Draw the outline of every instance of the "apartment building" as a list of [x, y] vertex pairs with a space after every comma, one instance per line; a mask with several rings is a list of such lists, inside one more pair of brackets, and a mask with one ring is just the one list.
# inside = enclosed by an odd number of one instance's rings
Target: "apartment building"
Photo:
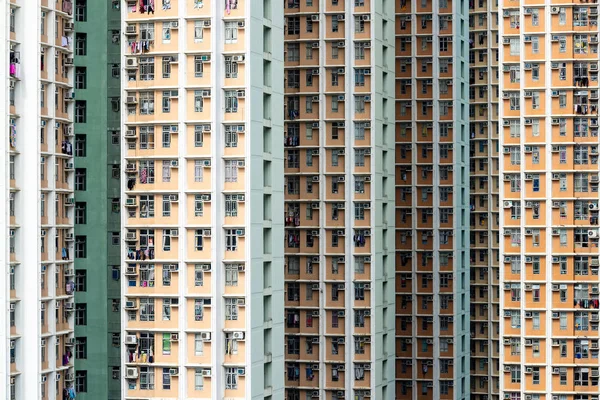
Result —
[[74, 78], [75, 106], [79, 111], [75, 126], [74, 154], [75, 158], [75, 173], [78, 180], [75, 195], [75, 240], [82, 248], [75, 263], [75, 298], [78, 317], [75, 329], [75, 349], [78, 399], [97, 399], [120, 400], [121, 364], [120, 256], [121, 252], [120, 227], [122, 208], [120, 204], [120, 143], [120, 88], [121, 14], [118, 1], [105, 2], [82, 0], [76, 0], [74, 5], [75, 27], [75, 74]]
[[370, 398], [394, 399], [394, 208], [394, 110], [392, 85], [394, 77], [393, 1], [290, 0], [285, 2], [285, 124], [283, 141], [285, 146], [285, 207], [283, 216], [285, 225], [285, 399], [292, 400], [318, 398], [333, 400], [353, 398], [359, 400]]
[[11, 399], [59, 399], [76, 385], [73, 364], [74, 343], [73, 326], [77, 318], [73, 299], [74, 283], [73, 261], [79, 250], [74, 242], [73, 223], [74, 205], [73, 190], [76, 179], [73, 162], [73, 119], [76, 112], [73, 100], [73, 3], [67, 0], [30, 2], [21, 0], [12, 0], [1, 4], [6, 24], [0, 35], [2, 50], [0, 57], [3, 63], [1, 75], [6, 88], [4, 99], [0, 103], [6, 126], [6, 134], [2, 154], [3, 189], [2, 216], [5, 237], [2, 247], [6, 270], [2, 298], [5, 302], [2, 313], [5, 323], [2, 335], [6, 340], [1, 352], [4, 362], [2, 368], [5, 383], [0, 390], [0, 396]]
[[469, 2], [456, 0], [416, 1], [395, 0], [396, 126], [396, 166], [395, 171], [396, 199], [396, 398], [441, 399], [464, 399], [470, 394], [469, 280], [469, 134]]
[[502, 183], [501, 188], [501, 262], [503, 266], [500, 326], [502, 345], [500, 351], [501, 368], [500, 377], [501, 396], [507, 399], [537, 399], [543, 397], [557, 399], [597, 399], [599, 338], [598, 234], [598, 144], [598, 1], [503, 1], [500, 10], [500, 84], [502, 100], [500, 104], [501, 126], [500, 138]]
[[499, 218], [498, 135], [499, 131], [498, 120], [498, 7], [496, 2], [473, 0], [469, 2], [469, 39], [470, 51], [469, 55], [470, 143], [470, 189], [471, 193], [470, 206], [470, 290], [471, 306], [470, 310], [471, 326], [471, 384], [470, 388], [472, 400], [497, 400], [499, 391], [498, 373], [499, 369], [499, 246]]
[[124, 170], [121, 190], [122, 222], [121, 325], [122, 399], [177, 398], [212, 399], [283, 398], [283, 246], [283, 141], [283, 5], [281, 1], [228, 0], [219, 2], [204, 0], [122, 1], [122, 87], [121, 162]]

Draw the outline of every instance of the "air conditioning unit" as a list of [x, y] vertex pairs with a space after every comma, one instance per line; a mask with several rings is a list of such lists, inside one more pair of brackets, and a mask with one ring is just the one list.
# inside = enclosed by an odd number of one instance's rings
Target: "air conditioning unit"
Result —
[[127, 367], [126, 370], [126, 379], [137, 379], [138, 377], [138, 369], [135, 367]]
[[137, 33], [137, 26], [135, 25], [128, 25], [126, 28], [125, 35], [136, 35]]
[[201, 335], [201, 339], [204, 341], [210, 341], [211, 339], [211, 332], [203, 332], [199, 335]]
[[238, 340], [244, 340], [245, 336], [244, 332], [237, 331], [239, 332], [233, 332], [232, 337], [233, 339]]
[[170, 368], [169, 371], [169, 375], [172, 376], [178, 376], [179, 374], [179, 368]]
[[504, 208], [511, 208], [513, 206], [513, 202], [511, 201], [504, 201], [503, 204]]
[[126, 57], [125, 64], [125, 68], [128, 69], [137, 69], [138, 67], [138, 59], [134, 57]]
[[173, 168], [177, 168], [179, 167], [179, 163], [178, 160], [171, 160], [170, 163], [170, 167]]
[[590, 229], [589, 231], [588, 229], [588, 237], [591, 238], [598, 238], [598, 230], [594, 229]]
[[125, 344], [128, 345], [137, 345], [137, 336], [135, 335], [126, 335], [125, 340]]

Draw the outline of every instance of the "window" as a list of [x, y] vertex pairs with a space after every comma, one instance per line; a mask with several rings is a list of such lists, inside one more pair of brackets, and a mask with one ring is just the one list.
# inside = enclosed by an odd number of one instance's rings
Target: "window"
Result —
[[75, 375], [75, 391], [79, 393], [83, 393], [87, 392], [87, 371], [76, 370]]
[[225, 97], [225, 112], [228, 113], [234, 113], [238, 111], [238, 98], [237, 96], [238, 94], [236, 90], [226, 90], [224, 91]]
[[230, 44], [237, 43], [238, 35], [238, 21], [228, 21], [224, 23], [225, 27], [225, 42], [226, 44]]
[[226, 380], [226, 385], [225, 389], [233, 390], [238, 388], [238, 379], [237, 368], [227, 367], [225, 368]]
[[75, 156], [78, 157], [85, 157], [86, 155], [86, 135], [84, 134], [77, 134], [75, 138]]
[[76, 304], [75, 315], [75, 325], [79, 326], [83, 326], [87, 325], [87, 304], [83, 303], [78, 303]]
[[367, 96], [361, 95], [355, 95], [355, 111], [358, 113], [364, 113], [365, 111], [365, 107]]
[[236, 298], [225, 298], [225, 320], [238, 320], [238, 299]]
[[238, 239], [237, 233], [235, 229], [225, 229], [226, 249], [226, 251], [237, 251]]
[[195, 232], [195, 250], [198, 251], [202, 251], [203, 249], [203, 230], [201, 229], [197, 229]]
[[204, 346], [203, 345], [204, 341], [201, 334], [195, 334], [194, 341], [194, 355], [198, 356], [202, 356], [203, 354], [203, 350]]
[[[82, 100], [77, 100], [75, 103], [75, 123], [86, 123], [87, 117], [87, 106], [86, 101]], [[44, 107], [43, 104], [42, 107]]]
[[155, 321], [155, 298], [139, 298], [140, 305], [139, 303], [140, 317], [140, 321]]
[[84, 202], [77, 202], [75, 206], [75, 224], [86, 224], [87, 213], [86, 210], [86, 203]]
[[140, 379], [140, 390], [154, 390], [155, 385], [154, 384], [155, 377], [154, 376], [154, 367], [140, 367], [139, 377]]
[[287, 17], [287, 34], [290, 35], [298, 35], [300, 32], [300, 21], [299, 17]]
[[238, 195], [225, 195], [225, 216], [237, 216], [238, 214]]
[[225, 78], [237, 78], [238, 76], [238, 72], [239, 68], [238, 63], [237, 61], [233, 61], [231, 56], [227, 56], [226, 58], [225, 56]]
[[204, 389], [203, 382], [203, 370], [198, 368], [196, 368], [194, 374], [194, 389], [197, 391], [201, 391]]
[[76, 0], [75, 9], [75, 20], [78, 22], [85, 22], [87, 19], [87, 0]]
[[87, 34], [85, 33], [76, 33], [75, 42], [75, 55], [78, 56], [85, 56], [87, 52]]
[[171, 97], [171, 91], [163, 91], [162, 96], [162, 112], [165, 113], [170, 113], [171, 109], [171, 102], [172, 104]]
[[194, 23], [194, 42], [202, 42], [203, 40], [204, 21], [202, 20], [196, 20]]
[[301, 60], [300, 59], [300, 52], [299, 47], [301, 46], [297, 43], [288, 43], [287, 46], [287, 61], [292, 61], [292, 62]]
[[225, 182], [237, 182], [238, 180], [238, 160], [225, 160]]
[[225, 264], [225, 286], [238, 286], [239, 271], [240, 267], [236, 264]]
[[521, 381], [521, 366], [517, 365], [515, 366], [511, 366], [511, 383], [520, 383]]
[[204, 162], [203, 160], [195, 160], [194, 165], [194, 181], [197, 182], [203, 182]]
[[238, 127], [237, 125], [226, 125], [225, 128], [225, 147], [230, 148], [234, 148], [238, 146], [238, 135], [239, 137], [238, 130], [239, 132]]
[[194, 61], [194, 77], [199, 78], [203, 77], [203, 57], [206, 57], [204, 56], [195, 56]]
[[203, 286], [204, 270], [203, 266], [201, 265], [196, 264], [195, 266], [194, 277], [194, 282], [195, 286], [200, 287], [198, 286]]
[[171, 387], [171, 381], [170, 368], [163, 368], [162, 371], [162, 388], [165, 390], [169, 390]]
[[203, 138], [204, 126], [200, 125], [196, 125], [194, 128], [194, 146], [197, 147], [203, 147]]
[[140, 115], [154, 115], [154, 109], [155, 105], [154, 96], [154, 92], [150, 91], [145, 91], [139, 93], [140, 99]]
[[86, 258], [87, 256], [87, 249], [86, 236], [77, 236], [75, 240], [75, 258]]
[[75, 281], [75, 291], [78, 292], [85, 292], [87, 289], [87, 277], [86, 275], [87, 271], [85, 270], [76, 270]]
[[194, 112], [203, 112], [204, 102], [203, 94], [204, 90], [197, 90], [195, 91], [194, 92]]
[[[170, 43], [171, 39], [171, 22], [163, 22], [162, 33], [162, 39], [163, 43]], [[168, 57], [169, 59], [171, 58], [169, 57]]]
[[86, 89], [86, 85], [87, 81], [86, 76], [86, 67], [76, 67], [75, 72], [75, 89]]
[[143, 41], [152, 41], [156, 38], [155, 37], [154, 23], [142, 23], [139, 25], [140, 33], [140, 39]]
[[365, 156], [367, 155], [367, 151], [368, 150], [360, 148], [362, 149], [355, 149], [355, 167], [364, 167], [365, 165]]
[[195, 321], [203, 321], [203, 310], [204, 300], [202, 299], [196, 299], [194, 302], [194, 307]]
[[87, 357], [87, 338], [83, 337], [76, 338], [75, 354], [75, 358], [78, 359], [86, 359]]

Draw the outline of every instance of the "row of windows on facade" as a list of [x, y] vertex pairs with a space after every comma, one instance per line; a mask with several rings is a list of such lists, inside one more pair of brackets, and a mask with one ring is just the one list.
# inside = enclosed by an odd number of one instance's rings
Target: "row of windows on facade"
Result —
[[[238, 182], [239, 170], [244, 168], [244, 160], [239, 160], [224, 159], [223, 162], [224, 181], [229, 183]], [[139, 184], [152, 184], [156, 182], [155, 171], [155, 160], [140, 160], [138, 164], [138, 169], [140, 173]], [[208, 167], [206, 160], [194, 160], [193, 167], [194, 182], [203, 182], [205, 171]], [[162, 182], [166, 183], [171, 182], [172, 166], [172, 160], [162, 160]], [[78, 189], [78, 175], [85, 181], [85, 168], [77, 168], [75, 178], [75, 186], [76, 190], [85, 190], [85, 186], [83, 189]], [[82, 174], [77, 174], [79, 170]]]
[[[301, 45], [298, 43], [293, 43], [289, 42], [286, 44], [285, 61], [290, 62], [299, 62], [301, 59]], [[355, 41], [353, 45], [354, 49], [354, 60], [365, 60], [370, 43], [363, 41]], [[306, 61], [317, 60], [319, 55], [318, 48], [314, 46], [313, 42], [309, 42], [304, 45], [304, 57]], [[340, 58], [340, 49], [344, 49], [338, 42], [334, 42], [331, 45], [329, 57], [330, 56], [332, 60], [342, 60], [339, 62], [344, 62], [344, 58]]]
[[[440, 36], [438, 39], [438, 48], [435, 50], [439, 53], [451, 53], [449, 54], [444, 54], [444, 56], [451, 57], [452, 46], [454, 39], [452, 36], [448, 35], [449, 36]], [[402, 36], [397, 39], [399, 43], [399, 52], [406, 52], [410, 50], [413, 42], [413, 39], [410, 35], [406, 37]], [[427, 50], [428, 44], [433, 42], [433, 36], [427, 37], [422, 37], [421, 41], [421, 47], [423, 50]], [[451, 60], [447, 60], [447, 62], [451, 62]], [[433, 45], [431, 49], [433, 51]]]
[[[140, 91], [138, 95], [138, 105], [130, 105], [127, 109], [128, 115], [136, 115], [136, 110], [139, 106], [139, 115], [155, 115], [155, 91]], [[231, 90], [223, 90], [224, 96], [224, 111], [227, 113], [236, 113], [239, 111], [240, 99], [243, 99], [244, 95], [242, 95], [240, 90], [235, 89]], [[194, 90], [194, 112], [200, 113], [205, 111], [205, 99], [210, 97], [210, 91], [204, 90]], [[164, 113], [171, 113], [172, 101], [178, 97], [171, 91], [166, 91], [162, 93], [161, 111]], [[75, 122], [86, 122], [84, 121], [79, 121], [78, 112], [78, 102], [75, 103]], [[79, 105], [85, 107], [85, 103]]]
[[[287, 275], [300, 275], [300, 257], [288, 257], [286, 271]], [[342, 274], [343, 270], [337, 256], [331, 258], [330, 271], [333, 279], [337, 278], [341, 279], [345, 279]], [[355, 274], [359, 275], [365, 273], [365, 264], [366, 266], [368, 256], [355, 256], [354, 259], [353, 269]], [[310, 259], [306, 262], [304, 271], [308, 275], [312, 275], [315, 271], [315, 264]], [[311, 285], [314, 283], [307, 283], [307, 285]]]
[[[573, 176], [573, 193], [598, 193], [598, 182], [590, 178], [594, 177], [598, 174], [586, 173], [554, 173], [552, 179], [559, 181], [559, 190], [562, 192], [569, 192], [569, 176]], [[541, 177], [540, 173], [532, 173], [522, 177], [518, 174], [507, 174], [506, 178], [510, 181], [510, 192], [516, 193], [521, 191], [523, 181], [530, 182], [533, 192], [540, 192], [540, 182]]]
[[[558, 134], [562, 137], [567, 137], [568, 126], [567, 121], [573, 120], [573, 125], [571, 129], [569, 129], [569, 137], [584, 138], [590, 137], [594, 138], [598, 138], [598, 122], [596, 118], [576, 117], [570, 118], [568, 119], [561, 116], [560, 118], [552, 118], [552, 124], [558, 126]], [[521, 138], [522, 132], [520, 121], [516, 119], [505, 119], [504, 125], [509, 127], [510, 139]], [[544, 120], [540, 118], [527, 118], [527, 125], [531, 126], [532, 135], [535, 137], [540, 137], [540, 127]], [[562, 149], [566, 151], [566, 145], [564, 145]]]
[[[300, 355], [301, 349], [302, 349], [303, 354], [311, 355], [318, 351], [317, 343], [314, 342], [315, 337], [309, 337], [301, 338], [297, 336], [288, 336], [286, 339], [286, 351], [288, 355]], [[367, 347], [366, 345], [371, 342], [371, 338], [366, 336], [353, 336], [353, 347], [355, 355], [361, 355], [366, 354]], [[327, 338], [331, 346], [327, 346], [330, 350], [330, 355], [339, 355], [343, 345], [343, 337], [341, 342], [338, 338]]]
[[[301, 86], [301, 70], [292, 69], [288, 69], [286, 75], [286, 87], [292, 89], [299, 89]], [[371, 75], [371, 68], [354, 68], [354, 87], [365, 87], [367, 77]], [[304, 83], [306, 87], [312, 87], [315, 79], [319, 74], [315, 73], [314, 69], [308, 69], [304, 71], [305, 82]], [[341, 73], [338, 68], [331, 70], [330, 74], [331, 80], [330, 82], [332, 86], [339, 86]], [[337, 97], [334, 96], [332, 99]]]
[[[287, 16], [285, 19], [285, 27], [287, 35], [298, 35], [301, 33], [308, 33], [319, 32], [318, 21], [315, 21], [313, 15], [308, 15], [304, 17], [294, 16]], [[360, 33], [369, 32], [369, 27], [370, 15], [353, 15], [353, 28], [354, 33]], [[338, 15], [333, 15], [330, 21], [328, 33], [337, 33], [341, 31], [344, 32], [345, 15], [342, 15], [343, 19], [338, 17]], [[302, 26], [304, 23], [304, 30], [302, 30]]]
[[[299, 9], [302, 1], [305, 5], [305, 7], [313, 7], [319, 1], [311, 0], [287, 0], [284, 4], [285, 8], [290, 9]], [[354, 7], [365, 7], [365, 0], [354, 0]], [[331, 6], [336, 6], [340, 5], [340, 0], [329, 0]], [[341, 3], [344, 4], [343, 0]]]
[[[559, 240], [558, 243], [559, 243], [558, 247], [569, 247], [569, 239], [571, 239], [572, 247], [575, 248], [598, 248], [598, 229], [582, 228], [567, 229], [557, 228], [553, 228], [553, 236], [558, 236]], [[510, 243], [511, 247], [520, 247], [522, 244], [522, 235], [519, 228], [515, 229], [505, 228], [504, 235], [510, 238]], [[531, 245], [538, 247], [541, 245], [542, 229], [534, 228], [526, 230], [525, 237], [531, 237]], [[560, 251], [557, 247], [554, 251]]]
[[[516, 365], [506, 364], [505, 366], [510, 374], [510, 383], [516, 384], [520, 384], [523, 376], [531, 375], [531, 385], [541, 385], [541, 377], [544, 373], [544, 367], [535, 366], [522, 368], [520, 365]], [[571, 384], [577, 386], [597, 386], [599, 381], [597, 368], [581, 367], [574, 367], [572, 377], [570, 381]], [[559, 388], [556, 389], [560, 391], [560, 386], [569, 384], [569, 380], [567, 378], [567, 373], [570, 368], [564, 367], [558, 367], [559, 383]]]
[[[575, 33], [573, 34], [554, 35], [552, 40], [558, 42], [559, 48], [559, 53], [567, 54], [567, 38], [572, 36], [572, 52], [577, 55], [597, 54], [598, 50], [598, 34]], [[510, 56], [521, 56], [521, 38], [517, 37], [507, 37], [503, 40], [509, 45], [509, 52]], [[532, 54], [540, 54], [540, 39], [544, 39], [542, 35], [539, 36], [534, 35], [528, 36], [528, 40], [531, 40], [531, 50]]]
[[[225, 241], [225, 251], [238, 251], [239, 241], [243, 234], [240, 233], [240, 229], [224, 229]], [[75, 239], [74, 247], [75, 251], [75, 258], [87, 258], [87, 237], [83, 235], [77, 235]], [[195, 251], [203, 251], [205, 248], [205, 243], [210, 236], [207, 236], [206, 229], [196, 229], [194, 232], [194, 247]], [[148, 244], [154, 242], [154, 230], [148, 230], [142, 229], [140, 232], [140, 247], [144, 248], [154, 248]], [[172, 241], [171, 230], [163, 230], [163, 238], [162, 251], [172, 251]], [[112, 245], [116, 246], [120, 245], [119, 239], [120, 235], [116, 232], [111, 232], [111, 241]], [[46, 245], [43, 236], [41, 239], [41, 252], [46, 253]]]
[[[139, 370], [139, 390], [156, 390], [157, 383], [163, 390], [169, 390], [177, 387], [172, 381], [171, 368], [160, 368], [142, 366]], [[240, 369], [236, 367], [224, 367], [225, 381], [225, 390], [238, 390], [240, 383]], [[205, 380], [210, 378], [210, 374], [205, 373], [206, 369], [196, 368], [194, 371], [194, 391], [203, 391], [205, 388]], [[128, 390], [136, 390], [138, 381], [130, 381], [128, 385]], [[162, 371], [162, 377], [161, 381], [157, 382], [156, 371]]]
[[[174, 29], [171, 21], [166, 21], [161, 23], [147, 22], [143, 22], [138, 25], [139, 31], [138, 35], [141, 41], [146, 41], [153, 42], [157, 40], [156, 35], [156, 25], [159, 25], [159, 29], [161, 29], [161, 42], [165, 44], [171, 43], [173, 31]], [[243, 21], [231, 20], [226, 20], [223, 25], [224, 33], [223, 39], [225, 44], [233, 44], [238, 42], [239, 31], [245, 27]], [[193, 21], [193, 32], [194, 34], [193, 38], [195, 43], [202, 42], [205, 36], [205, 30], [210, 31], [211, 29], [211, 21], [208, 19], [198, 19]]]
[[[155, 59], [161, 62], [162, 78], [167, 79], [172, 77], [173, 65], [175, 62], [172, 56], [155, 57], [149, 56], [140, 57], [138, 61], [139, 69], [139, 79], [142, 81], [153, 81], [156, 77]], [[240, 62], [232, 60], [233, 56], [225, 56], [224, 78], [237, 78], [239, 73], [239, 68]], [[194, 78], [200, 78], [204, 77], [205, 64], [210, 64], [210, 56], [205, 55], [203, 56], [193, 56], [194, 64]], [[129, 73], [129, 80], [131, 81], [135, 80], [136, 76], [135, 70]]]
[[[155, 303], [158, 303], [159, 299], [152, 298], [140, 297], [137, 301], [138, 310], [126, 310], [128, 321], [135, 321], [148, 322], [156, 321], [156, 310]], [[223, 297], [224, 311], [224, 320], [229, 321], [237, 321], [240, 316], [240, 309], [245, 306], [245, 298], [237, 298]], [[212, 298], [194, 299], [194, 321], [204, 321], [205, 312], [205, 308], [211, 309], [212, 304]], [[161, 311], [161, 321], [170, 321], [172, 317], [172, 308], [177, 307], [179, 303], [179, 298], [164, 298], [160, 300], [162, 304]], [[75, 325], [83, 325], [87, 324], [87, 308], [85, 304], [80, 303], [76, 305]]]
[[[225, 148], [237, 148], [240, 141], [240, 136], [243, 136], [245, 132], [245, 125], [234, 125], [228, 124], [223, 126], [223, 131], [222, 135]], [[137, 129], [139, 133], [137, 139], [139, 150], [151, 150], [157, 147], [155, 132], [155, 126], [139, 126]], [[161, 144], [162, 148], [171, 148], [172, 140], [175, 131], [177, 132], [177, 125], [163, 125], [161, 133]], [[195, 147], [203, 147], [205, 142], [205, 135], [212, 135], [208, 132], [205, 125], [195, 125], [193, 134]], [[132, 150], [136, 148], [135, 142], [130, 142], [127, 148]]]

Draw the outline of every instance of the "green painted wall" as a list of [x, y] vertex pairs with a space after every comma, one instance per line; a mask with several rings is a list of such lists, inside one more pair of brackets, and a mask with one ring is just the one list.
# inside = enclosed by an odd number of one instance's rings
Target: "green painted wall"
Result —
[[110, 2], [87, 0], [85, 20], [76, 20], [76, 32], [86, 34], [86, 55], [75, 56], [75, 66], [86, 70], [86, 88], [76, 90], [76, 99], [86, 101], [86, 122], [75, 124], [75, 135], [85, 135], [86, 150], [85, 156], [75, 157], [76, 168], [86, 168], [86, 190], [76, 192], [76, 203], [86, 203], [86, 223], [75, 225], [76, 236], [85, 236], [87, 241], [87, 257], [75, 260], [75, 271], [86, 270], [86, 290], [76, 292], [76, 303], [87, 303], [87, 325], [75, 327], [75, 338], [87, 338], [87, 358], [76, 359], [76, 370], [87, 371], [87, 392], [78, 393], [78, 400], [120, 400], [120, 373], [113, 379], [113, 369], [120, 366], [120, 315], [118, 302], [113, 310], [113, 300], [120, 301], [120, 282], [113, 278], [113, 266], [118, 267], [120, 263], [120, 239], [113, 244], [112, 233], [120, 230], [120, 211], [112, 207], [112, 202], [119, 198], [119, 184], [120, 170], [113, 171], [113, 165], [119, 166], [120, 86], [120, 10]]

